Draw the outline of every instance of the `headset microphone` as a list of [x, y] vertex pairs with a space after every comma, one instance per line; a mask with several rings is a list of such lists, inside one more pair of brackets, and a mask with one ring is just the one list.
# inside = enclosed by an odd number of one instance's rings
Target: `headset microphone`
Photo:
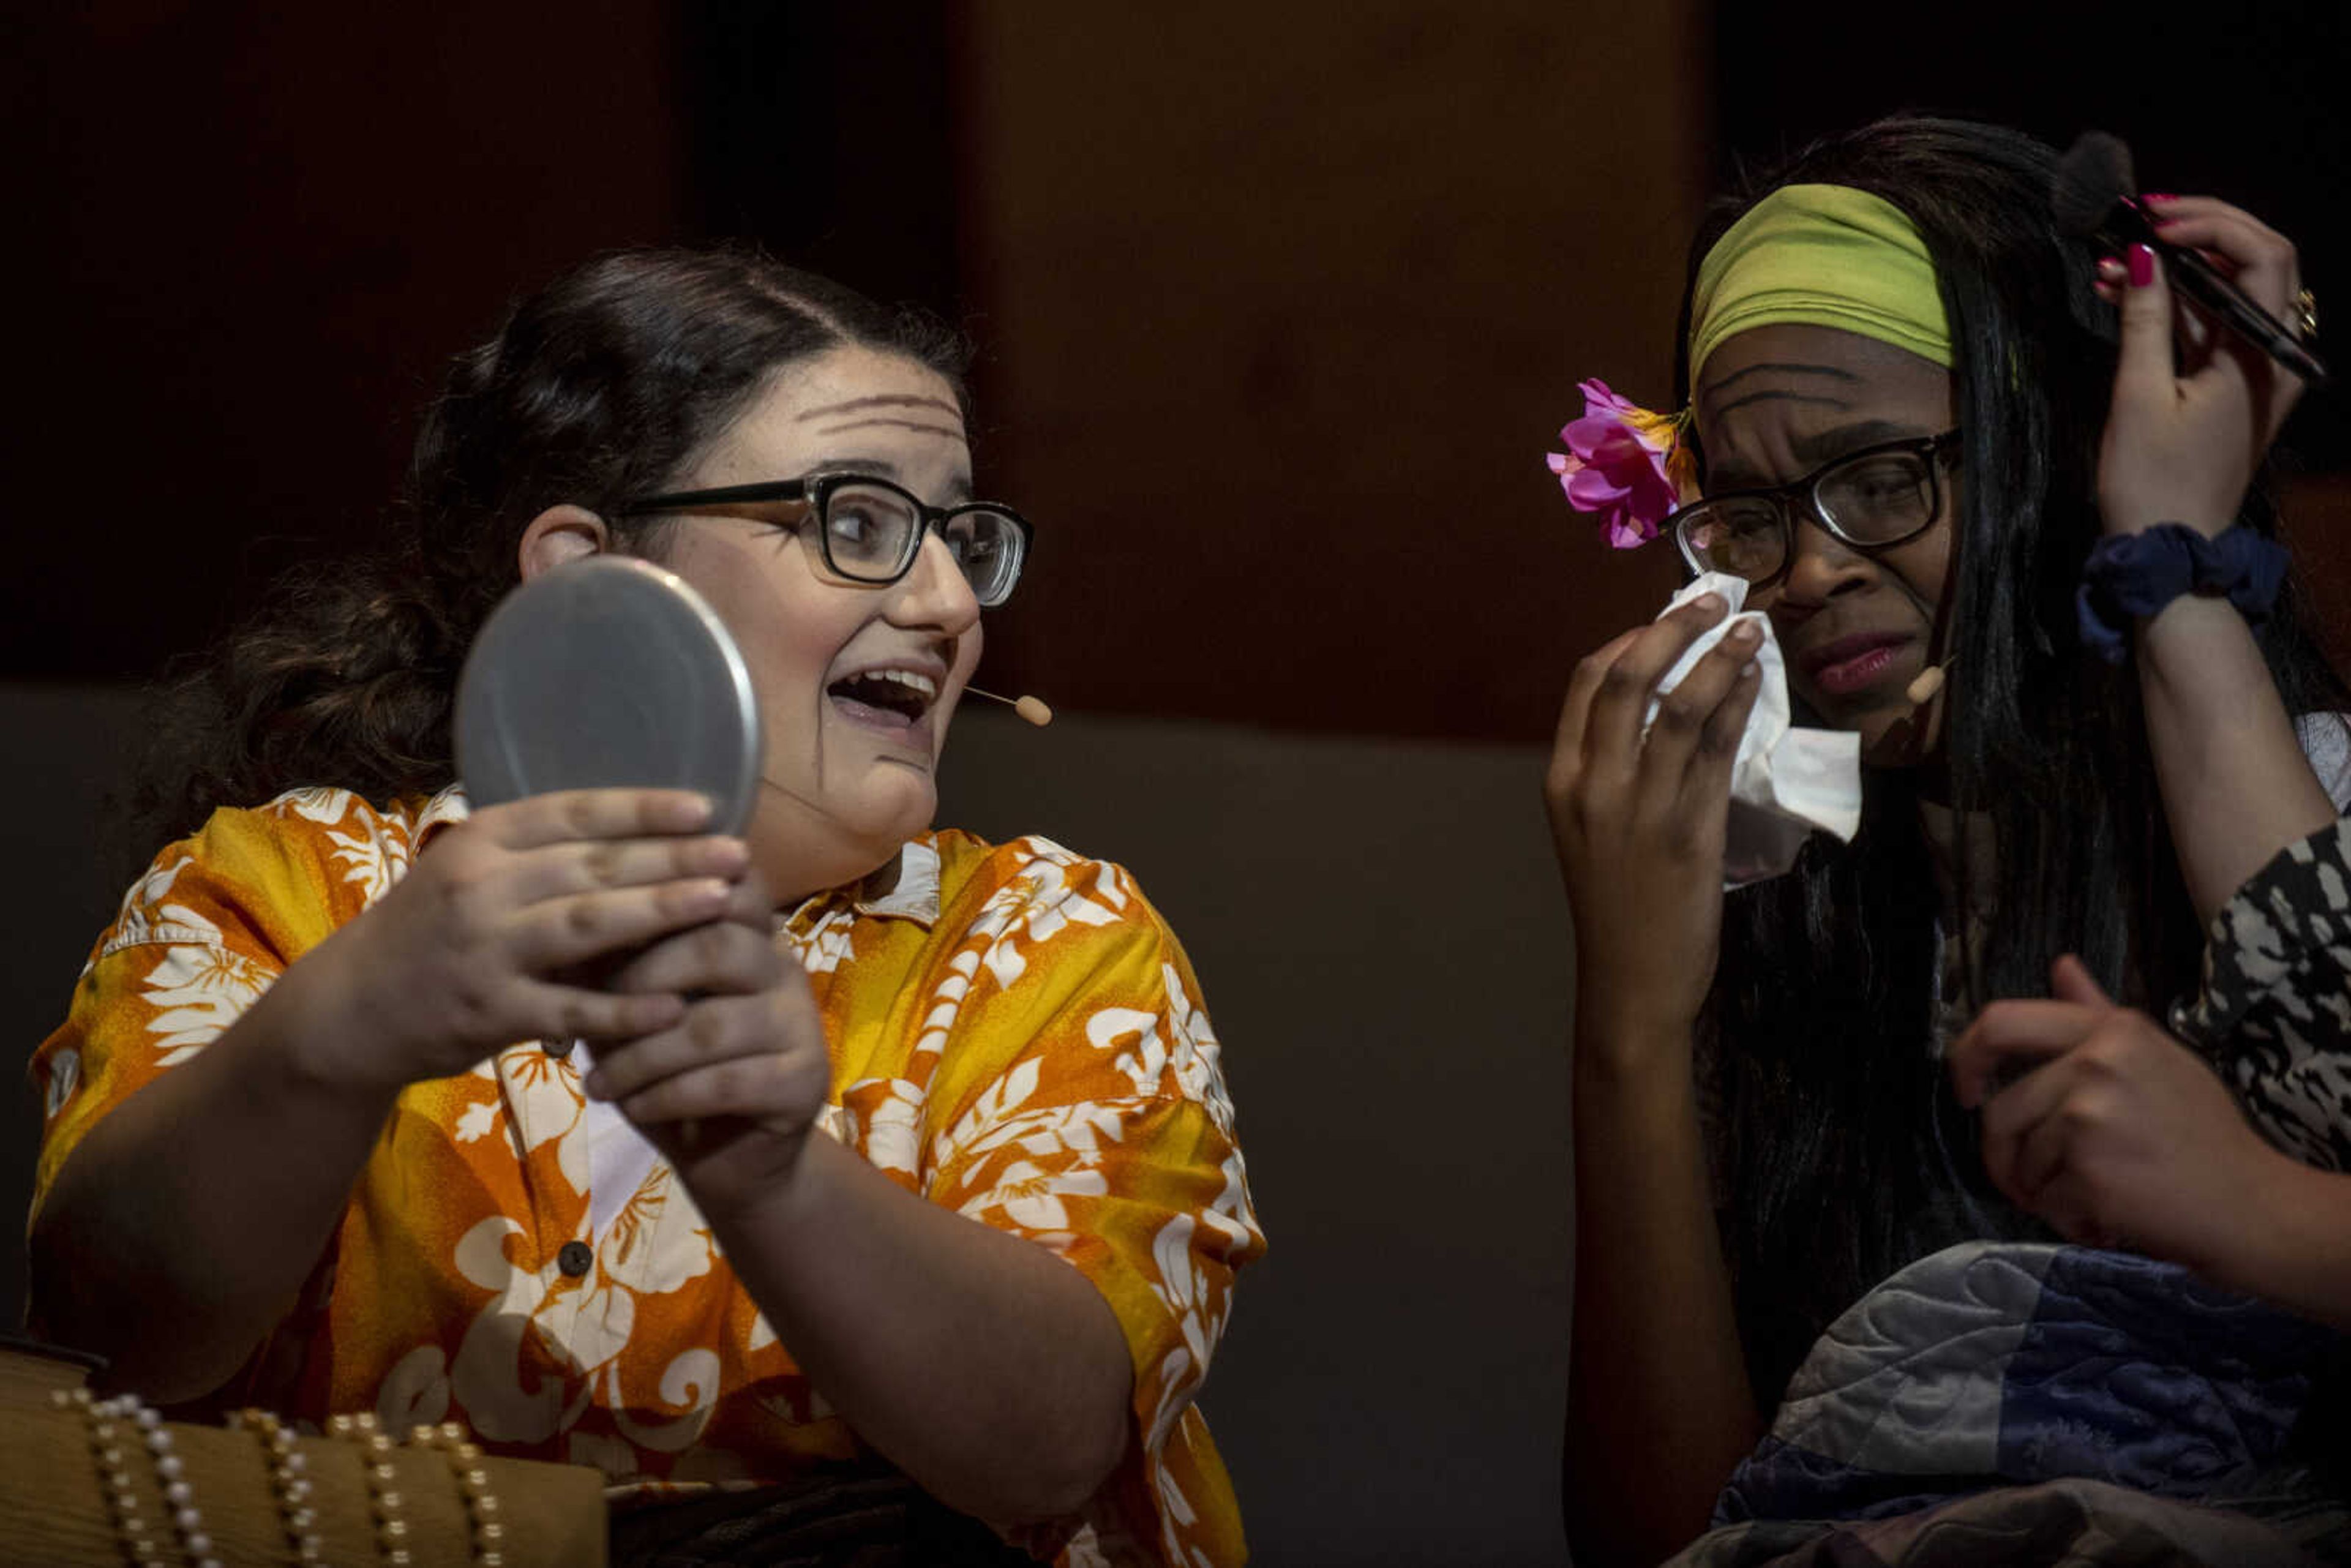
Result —
[[1017, 698], [1008, 697], [971, 685], [967, 685], [965, 690], [967, 694], [986, 698], [1012, 707], [1018, 716], [1030, 725], [1040, 728], [1050, 724], [1054, 716], [1050, 706], [1035, 695], [1024, 695]]
[[1934, 699], [1945, 686], [1948, 671], [1956, 661], [1956, 656], [1922, 671], [1905, 689], [1905, 698], [1913, 708], [1922, 707]]

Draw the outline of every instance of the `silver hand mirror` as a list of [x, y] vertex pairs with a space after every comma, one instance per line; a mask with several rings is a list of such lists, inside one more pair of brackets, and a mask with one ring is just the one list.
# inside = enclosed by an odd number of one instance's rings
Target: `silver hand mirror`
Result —
[[748, 668], [738, 648], [705, 600], [680, 578], [643, 559], [599, 554], [550, 569], [515, 590], [495, 609], [474, 643], [458, 683], [454, 737], [459, 774], [469, 800], [477, 809], [549, 791], [603, 787], [674, 787], [705, 793], [713, 801], [712, 833], [739, 834], [747, 828], [756, 801], [762, 752], [759, 716]]

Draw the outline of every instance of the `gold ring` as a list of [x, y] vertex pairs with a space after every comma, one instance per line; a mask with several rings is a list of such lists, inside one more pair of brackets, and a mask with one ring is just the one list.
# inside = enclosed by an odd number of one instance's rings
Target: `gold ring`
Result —
[[2294, 298], [2295, 333], [2298, 340], [2306, 345], [2315, 341], [2318, 334], [2319, 321], [2314, 295], [2307, 287], [2297, 291]]

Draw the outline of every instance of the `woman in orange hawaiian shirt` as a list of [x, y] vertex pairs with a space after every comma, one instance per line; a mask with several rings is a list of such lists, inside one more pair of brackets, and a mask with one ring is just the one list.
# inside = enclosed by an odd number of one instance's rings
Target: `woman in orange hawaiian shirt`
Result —
[[[33, 1226], [35, 1319], [52, 1338], [109, 1354], [120, 1383], [159, 1401], [268, 1403], [304, 1421], [369, 1410], [392, 1425], [461, 1420], [496, 1452], [598, 1465], [623, 1492], [775, 1487], [743, 1505], [808, 1513], [812, 1477], [901, 1484], [910, 1511], [972, 1515], [1044, 1559], [1224, 1564], [1245, 1555], [1230, 1488], [1192, 1400], [1225, 1321], [1233, 1270], [1262, 1250], [1200, 990], [1175, 938], [1122, 870], [1031, 838], [999, 846], [929, 827], [936, 757], [983, 641], [979, 610], [1009, 591], [1027, 528], [998, 507], [944, 533], [936, 511], [972, 501], [964, 393], [949, 333], [746, 254], [651, 252], [600, 259], [548, 287], [457, 365], [418, 443], [406, 538], [384, 561], [314, 579], [211, 676], [182, 826], [96, 946], [66, 1021], [34, 1060], [47, 1117]], [[518, 580], [600, 550], [656, 559], [710, 600], [750, 662], [769, 739], [756, 820], [741, 839], [710, 834], [699, 797], [626, 789], [538, 797], [470, 813], [455, 782], [447, 734], [455, 671], [490, 606]], [[912, 520], [887, 560], [860, 559], [876, 507]], [[695, 493], [762, 482], [774, 495], [702, 501]]]

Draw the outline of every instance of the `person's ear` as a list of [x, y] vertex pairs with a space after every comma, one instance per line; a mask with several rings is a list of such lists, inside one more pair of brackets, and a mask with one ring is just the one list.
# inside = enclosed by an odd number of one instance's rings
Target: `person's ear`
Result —
[[528, 582], [543, 571], [565, 562], [604, 552], [610, 546], [609, 532], [603, 520], [583, 507], [567, 503], [549, 507], [532, 520], [522, 536], [518, 547], [518, 563], [521, 580]]

